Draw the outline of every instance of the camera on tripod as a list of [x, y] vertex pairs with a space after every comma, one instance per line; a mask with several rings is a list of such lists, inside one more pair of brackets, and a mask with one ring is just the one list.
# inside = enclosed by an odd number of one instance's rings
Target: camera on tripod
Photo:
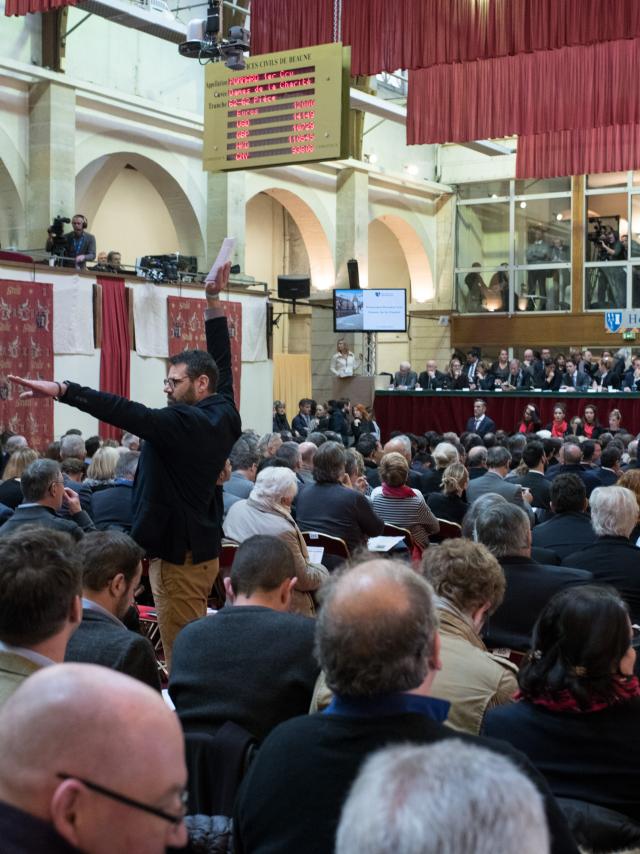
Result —
[[49, 235], [51, 236], [52, 244], [50, 251], [52, 255], [63, 256], [65, 253], [66, 244], [63, 236], [65, 224], [70, 224], [71, 221], [69, 217], [56, 216], [48, 230]]

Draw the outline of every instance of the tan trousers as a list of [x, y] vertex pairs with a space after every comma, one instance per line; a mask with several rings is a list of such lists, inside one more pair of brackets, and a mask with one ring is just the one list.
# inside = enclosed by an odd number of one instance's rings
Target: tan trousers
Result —
[[183, 565], [177, 565], [161, 559], [154, 559], [150, 562], [149, 577], [158, 618], [158, 624], [164, 652], [167, 669], [170, 670], [172, 647], [178, 633], [187, 623], [206, 615], [207, 601], [219, 570], [219, 558], [196, 564], [193, 563], [190, 551]]

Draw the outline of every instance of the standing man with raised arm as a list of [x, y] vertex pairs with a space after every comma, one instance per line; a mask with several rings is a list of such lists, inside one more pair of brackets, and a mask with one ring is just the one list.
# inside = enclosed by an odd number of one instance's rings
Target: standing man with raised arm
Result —
[[162, 641], [168, 666], [175, 636], [186, 623], [205, 615], [208, 595], [219, 569], [220, 526], [216, 482], [231, 448], [241, 432], [241, 422], [233, 398], [230, 345], [226, 320], [219, 304], [219, 293], [227, 285], [230, 268], [228, 263], [218, 273], [216, 279], [205, 287], [207, 305], [205, 325], [208, 351], [188, 350], [171, 358], [168, 376], [164, 382], [168, 407], [153, 409], [118, 396], [80, 386], [72, 382], [35, 381], [11, 376], [9, 380], [25, 387], [22, 398], [47, 396], [61, 401], [145, 439], [134, 484], [132, 537], [151, 557], [150, 576]]

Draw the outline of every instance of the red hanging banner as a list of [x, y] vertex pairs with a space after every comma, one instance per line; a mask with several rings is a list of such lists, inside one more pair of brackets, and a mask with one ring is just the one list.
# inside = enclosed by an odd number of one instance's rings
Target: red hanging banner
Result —
[[[168, 348], [170, 357], [177, 355], [187, 349], [199, 349], [206, 350], [206, 339], [204, 314], [207, 300], [169, 296], [167, 300], [168, 304]], [[242, 343], [242, 304], [234, 302], [219, 302], [227, 319], [231, 348], [231, 359], [235, 402], [238, 409], [240, 408]]]
[[5, 16], [20, 16], [29, 13], [48, 12], [57, 9], [76, 4], [79, 0], [6, 0], [5, 7]]
[[31, 378], [51, 380], [53, 375], [53, 285], [46, 283], [23, 282], [0, 279], [0, 428], [26, 437], [30, 446], [43, 452], [53, 438], [53, 400], [44, 398], [20, 401], [19, 396], [21, 389], [6, 380], [8, 374]]
[[[130, 365], [131, 343], [130, 339], [127, 295], [124, 280], [97, 276], [97, 281], [102, 290], [102, 337], [100, 367], [100, 390], [128, 398], [130, 394]], [[122, 434], [122, 429], [100, 421], [99, 431], [101, 438], [113, 438], [119, 440]]]

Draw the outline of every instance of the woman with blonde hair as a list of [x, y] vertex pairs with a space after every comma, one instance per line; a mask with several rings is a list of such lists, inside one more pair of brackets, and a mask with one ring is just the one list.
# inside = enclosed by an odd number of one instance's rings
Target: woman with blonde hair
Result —
[[434, 468], [424, 473], [421, 488], [423, 495], [427, 496], [431, 493], [440, 491], [444, 471], [450, 464], [460, 462], [460, 456], [456, 446], [448, 442], [444, 441], [438, 443], [432, 453], [434, 464]]
[[89, 486], [93, 492], [113, 485], [115, 478], [115, 472], [120, 455], [118, 449], [102, 445], [95, 453], [89, 466], [84, 484]]
[[427, 504], [437, 518], [461, 525], [464, 517], [468, 509], [468, 505], [464, 497], [469, 478], [466, 467], [462, 463], [456, 462], [447, 466], [443, 473], [441, 492], [433, 492], [428, 496]]
[[27, 447], [23, 447], [13, 452], [10, 457], [4, 470], [2, 483], [0, 485], [0, 503], [14, 509], [22, 503], [23, 497], [20, 481], [23, 471], [33, 462], [38, 459], [39, 455], [36, 451]]
[[439, 524], [432, 512], [427, 506], [424, 498], [420, 491], [407, 486], [409, 467], [405, 457], [399, 453], [394, 452], [384, 455], [378, 467], [382, 485], [374, 489], [370, 497], [375, 513], [387, 523], [408, 529], [411, 533], [416, 544], [421, 549], [428, 545], [429, 535], [439, 532]]

